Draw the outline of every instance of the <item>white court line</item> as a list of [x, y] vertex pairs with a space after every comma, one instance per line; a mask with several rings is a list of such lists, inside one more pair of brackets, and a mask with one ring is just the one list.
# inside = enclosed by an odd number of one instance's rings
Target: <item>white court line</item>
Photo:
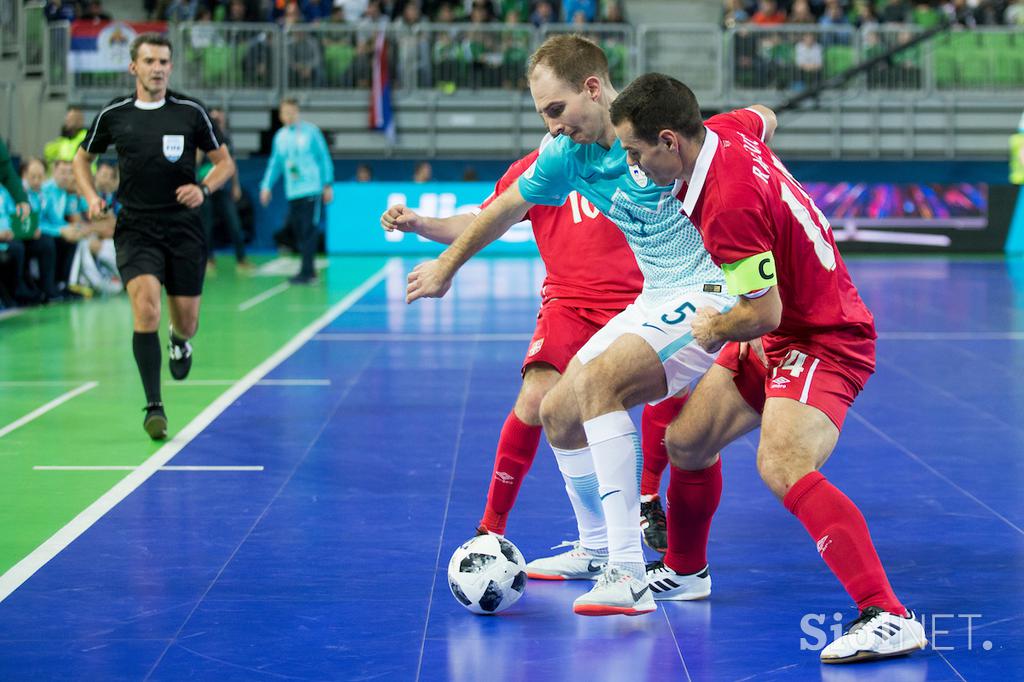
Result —
[[421, 334], [387, 333], [324, 333], [314, 336], [315, 341], [354, 342], [382, 341], [391, 342], [492, 342], [528, 341], [533, 337], [529, 334], [498, 333], [494, 334]]
[[0, 439], [11, 432], [24, 425], [82, 393], [94, 388], [99, 384], [95, 380], [84, 384], [72, 390], [67, 392], [8, 425], [0, 429]]
[[286, 290], [291, 286], [288, 282], [283, 282], [247, 300], [238, 305], [238, 311], [245, 311]]
[[0, 311], [0, 320], [8, 319], [19, 316], [24, 313], [28, 309], [19, 307], [8, 310]]
[[45, 387], [75, 385], [80, 382], [77, 380], [13, 380], [9, 381], [0, 381], [0, 388], [9, 387]]
[[[259, 386], [327, 386], [331, 385], [330, 379], [264, 379], [253, 384]], [[169, 384], [170, 387], [182, 388], [186, 388], [190, 386], [231, 386], [239, 380], [233, 379], [208, 379], [206, 380], [190, 380]]]
[[908, 332], [883, 332], [878, 335], [880, 339], [889, 340], [936, 341], [964, 341], [987, 340], [1024, 340], [1024, 332], [944, 332], [910, 331]]
[[[134, 471], [140, 467], [134, 465], [100, 465], [96, 466], [76, 465], [35, 465], [32, 470], [41, 471]], [[157, 471], [200, 471], [205, 472], [264, 471], [264, 466], [218, 466], [214, 465], [206, 466], [189, 466], [168, 465], [157, 468]]]
[[162, 467], [247, 390], [294, 353], [305, 343], [384, 279], [390, 265], [395, 259], [390, 259], [381, 269], [301, 331], [280, 349], [252, 370], [198, 415], [166, 444], [58, 531], [0, 577], [0, 603], [36, 572]]

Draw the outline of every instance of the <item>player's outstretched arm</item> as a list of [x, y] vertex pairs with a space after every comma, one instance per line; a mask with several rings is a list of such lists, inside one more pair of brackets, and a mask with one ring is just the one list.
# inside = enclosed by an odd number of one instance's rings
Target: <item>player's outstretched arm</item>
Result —
[[781, 322], [782, 304], [777, 286], [771, 286], [765, 293], [757, 298], [749, 299], [741, 296], [736, 305], [726, 313], [720, 313], [707, 307], [698, 310], [692, 326], [694, 338], [707, 352], [716, 352], [728, 341], [750, 341], [776, 329]]
[[421, 216], [402, 204], [397, 204], [388, 208], [381, 216], [381, 226], [386, 232], [397, 231], [416, 234], [432, 241], [446, 244], [450, 244], [466, 230], [476, 217], [473, 213], [458, 214], [445, 218], [437, 218]]
[[421, 263], [408, 276], [407, 303], [426, 297], [442, 297], [450, 287], [452, 279], [461, 266], [484, 247], [501, 236], [534, 205], [524, 199], [516, 183], [513, 184], [477, 216], [472, 222], [437, 259]]
[[93, 220], [99, 219], [106, 208], [106, 204], [96, 191], [91, 166], [96, 157], [79, 146], [72, 161], [73, 172], [78, 190], [87, 203], [88, 207], [88, 219]]
[[750, 106], [750, 109], [754, 109], [764, 117], [766, 128], [764, 132], [763, 139], [764, 143], [769, 144], [777, 127], [777, 119], [773, 110], [766, 106], [758, 104]]

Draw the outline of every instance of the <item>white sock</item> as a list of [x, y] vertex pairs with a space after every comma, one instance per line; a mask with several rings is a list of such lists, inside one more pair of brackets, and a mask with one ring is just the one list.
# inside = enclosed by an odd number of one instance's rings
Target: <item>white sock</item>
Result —
[[583, 425], [593, 457], [608, 533], [610, 564], [627, 565], [631, 573], [636, 565], [643, 566], [644, 558], [641, 543], [639, 486], [642, 464], [642, 452], [637, 431], [627, 412], [617, 411], [586, 421]]
[[557, 464], [565, 482], [565, 487], [576, 517], [581, 546], [589, 550], [606, 550], [608, 542], [605, 520], [598, 488], [598, 482], [590, 449], [566, 450], [551, 446], [556, 458]]

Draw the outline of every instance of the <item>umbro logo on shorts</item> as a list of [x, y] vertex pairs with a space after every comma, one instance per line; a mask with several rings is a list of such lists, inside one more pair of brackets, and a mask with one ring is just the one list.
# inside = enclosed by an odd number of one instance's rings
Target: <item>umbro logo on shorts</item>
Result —
[[545, 339], [543, 338], [537, 340], [529, 347], [527, 356], [532, 356], [539, 352], [543, 345]]
[[789, 378], [782, 376], [784, 377], [778, 377], [772, 380], [771, 387], [775, 389], [784, 389], [790, 382]]
[[515, 478], [507, 473], [502, 471], [497, 471], [494, 476], [503, 483], [507, 484], [511, 484], [514, 482]]
[[817, 550], [819, 554], [823, 554], [826, 549], [831, 545], [832, 541], [829, 535], [826, 534], [819, 539], [816, 544]]

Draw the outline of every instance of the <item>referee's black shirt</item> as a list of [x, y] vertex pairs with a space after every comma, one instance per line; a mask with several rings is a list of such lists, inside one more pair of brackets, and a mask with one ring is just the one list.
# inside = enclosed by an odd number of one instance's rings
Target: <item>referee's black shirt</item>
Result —
[[196, 183], [196, 148], [207, 152], [218, 149], [223, 143], [204, 106], [193, 98], [168, 90], [162, 105], [152, 109], [153, 103], [137, 101], [135, 95], [112, 100], [96, 117], [81, 146], [89, 153], [102, 154], [112, 142], [117, 149], [120, 175], [118, 198], [123, 207], [138, 211], [159, 211], [184, 208], [176, 199], [176, 190], [179, 186]]

